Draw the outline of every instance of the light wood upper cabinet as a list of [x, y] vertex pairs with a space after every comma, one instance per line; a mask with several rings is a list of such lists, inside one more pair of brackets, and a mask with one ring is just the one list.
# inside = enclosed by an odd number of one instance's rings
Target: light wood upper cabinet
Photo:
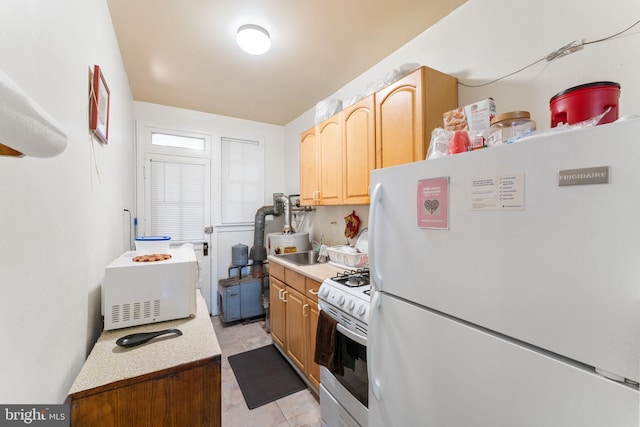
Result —
[[332, 117], [318, 124], [316, 134], [319, 152], [319, 161], [318, 165], [320, 178], [320, 191], [319, 204], [324, 205], [337, 205], [343, 202], [342, 194], [343, 172], [342, 168], [343, 162], [343, 150], [340, 114], [337, 114]]
[[318, 149], [316, 135], [316, 126], [301, 134], [300, 155], [300, 201], [302, 205], [317, 205], [319, 198], [319, 192], [320, 188], [319, 183], [318, 162], [319, 164], [318, 153]]
[[393, 166], [426, 159], [432, 130], [443, 125], [443, 112], [457, 108], [457, 80], [453, 77], [424, 66], [404, 77], [301, 134], [300, 158], [301, 204], [310, 205], [369, 204], [370, 170]]
[[342, 139], [344, 152], [343, 161], [343, 204], [369, 204], [369, 172], [375, 168], [376, 157], [375, 148], [374, 94], [364, 99], [348, 107], [342, 111]]
[[375, 155], [374, 96], [372, 95], [327, 119], [311, 129], [301, 134], [301, 163], [300, 167], [301, 185], [301, 204], [314, 205], [369, 204], [369, 173], [375, 166]]
[[424, 66], [376, 93], [375, 103], [376, 141], [376, 168], [383, 168], [425, 159], [429, 144], [432, 130], [437, 127], [442, 127], [443, 113], [457, 107], [457, 80], [453, 77]]

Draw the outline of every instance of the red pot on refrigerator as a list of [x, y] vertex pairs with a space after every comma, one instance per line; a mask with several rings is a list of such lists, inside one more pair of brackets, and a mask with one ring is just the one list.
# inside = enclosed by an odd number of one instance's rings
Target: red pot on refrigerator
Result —
[[612, 122], [618, 119], [618, 103], [621, 85], [618, 83], [606, 81], [600, 81], [576, 86], [560, 92], [551, 98], [550, 102], [551, 118], [551, 127], [556, 127], [559, 123], [574, 124], [586, 120], [599, 115], [606, 111], [610, 106], [611, 109], [602, 119], [598, 124], [603, 124]]

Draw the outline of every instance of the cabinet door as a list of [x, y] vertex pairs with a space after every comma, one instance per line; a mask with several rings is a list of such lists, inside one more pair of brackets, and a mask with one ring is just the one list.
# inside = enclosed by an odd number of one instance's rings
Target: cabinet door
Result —
[[306, 296], [306, 304], [304, 312], [306, 320], [306, 337], [307, 359], [306, 365], [307, 369], [305, 373], [311, 382], [317, 387], [319, 387], [320, 379], [320, 366], [314, 362], [316, 343], [316, 338], [318, 319], [319, 315], [317, 297], [321, 283], [306, 276], [305, 280]]
[[343, 169], [343, 199], [345, 204], [369, 204], [369, 175], [371, 170], [375, 169], [376, 156], [375, 149], [374, 94], [345, 109], [342, 113], [343, 119], [342, 125], [343, 129], [344, 160]]
[[305, 303], [304, 296], [291, 287], [286, 286], [285, 297], [286, 323], [286, 341], [285, 345], [286, 351], [289, 356], [298, 366], [304, 372], [305, 370], [305, 324], [303, 312], [303, 307]]
[[424, 107], [424, 98], [422, 94], [422, 75], [421, 68], [387, 87], [376, 93], [376, 153], [377, 159], [376, 164], [377, 168], [383, 168], [425, 159], [426, 153], [424, 146], [423, 124], [422, 119]]
[[318, 162], [318, 150], [315, 131], [315, 127], [301, 133], [300, 156], [300, 199], [302, 205], [313, 205], [317, 204], [319, 192]]
[[376, 145], [376, 168], [382, 168], [410, 162], [425, 160], [432, 132], [435, 128], [443, 126], [442, 114], [457, 107], [457, 80], [453, 77], [430, 68], [424, 66], [376, 93], [375, 97]]
[[269, 306], [270, 304], [270, 318], [271, 334], [274, 341], [277, 345], [283, 349], [285, 349], [285, 345], [286, 331], [285, 324], [286, 317], [285, 304], [284, 300], [280, 298], [285, 289], [284, 283], [272, 276], [270, 276], [269, 292], [270, 296]]
[[320, 366], [314, 362], [315, 351], [316, 347], [316, 337], [319, 313], [318, 304], [311, 299], [307, 297], [307, 306], [308, 304], [307, 313], [308, 313], [307, 320], [307, 344], [308, 352], [307, 369], [306, 373], [308, 377], [315, 386], [319, 388], [320, 380]]
[[342, 203], [342, 193], [343, 153], [342, 136], [340, 122], [341, 114], [337, 114], [318, 125], [316, 134], [318, 139], [319, 153], [320, 189], [320, 205], [336, 205]]

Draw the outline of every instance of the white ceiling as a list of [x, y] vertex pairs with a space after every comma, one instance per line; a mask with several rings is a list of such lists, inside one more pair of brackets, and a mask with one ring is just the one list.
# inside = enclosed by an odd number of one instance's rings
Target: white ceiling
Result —
[[[380, 61], [462, 4], [465, 0], [175, 0], [107, 0], [133, 97], [136, 100], [262, 122], [283, 125], [305, 112]], [[252, 56], [242, 51], [234, 41], [238, 26], [248, 23], [261, 25], [271, 33], [272, 49], [262, 56]]]

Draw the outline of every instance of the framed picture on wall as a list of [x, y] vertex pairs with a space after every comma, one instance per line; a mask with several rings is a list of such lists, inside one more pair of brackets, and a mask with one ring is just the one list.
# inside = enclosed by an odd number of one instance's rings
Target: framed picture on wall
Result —
[[91, 88], [90, 111], [90, 131], [104, 144], [108, 143], [109, 127], [110, 92], [102, 71], [98, 65], [94, 65], [94, 70]]

